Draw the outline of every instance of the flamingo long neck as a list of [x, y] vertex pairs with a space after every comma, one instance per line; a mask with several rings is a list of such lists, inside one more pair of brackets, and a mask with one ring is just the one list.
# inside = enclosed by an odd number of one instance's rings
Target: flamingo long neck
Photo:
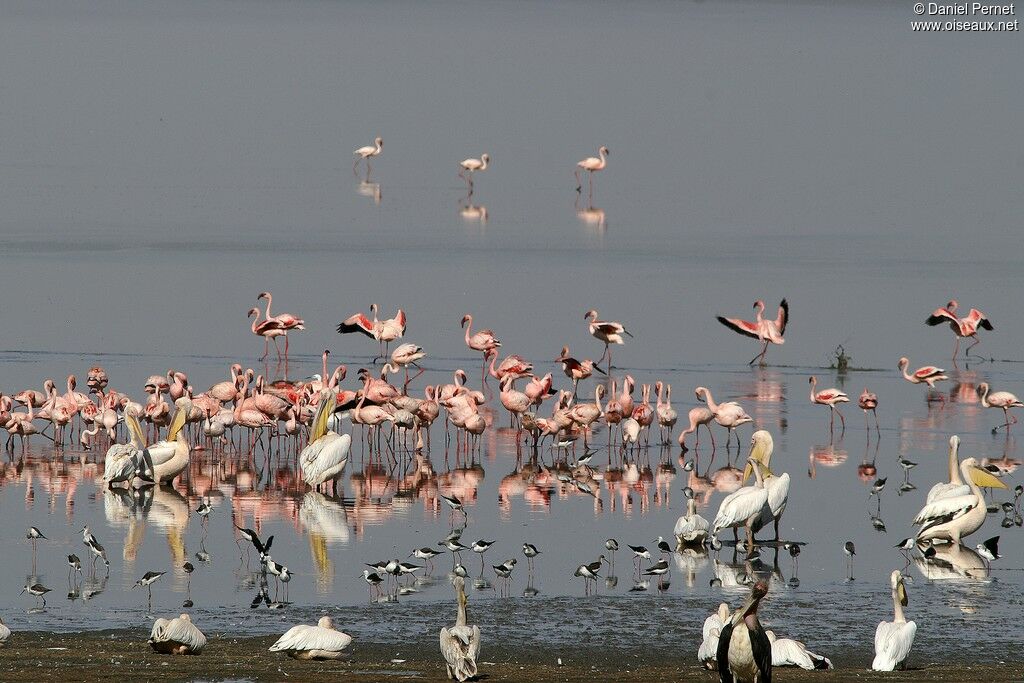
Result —
[[706, 387], [703, 390], [705, 400], [709, 410], [713, 413], [718, 413], [718, 404], [714, 400], [710, 391]]
[[267, 291], [266, 299], [266, 303], [265, 318], [270, 321], [271, 315], [272, 295]]
[[904, 378], [909, 381], [914, 382], [915, 378], [908, 373], [909, 364], [904, 364], [902, 368], [902, 373]]
[[257, 328], [259, 324], [259, 310], [255, 310], [256, 314], [253, 318], [253, 321], [251, 325], [251, 330], [253, 334], [258, 334]]
[[321, 376], [325, 378], [328, 377], [327, 370], [327, 364], [328, 354], [326, 350], [322, 355], [322, 371]]
[[655, 385], [656, 401], [656, 408], [660, 411], [663, 405], [662, 396], [662, 384], [659, 383]]
[[671, 385], [666, 385], [665, 390], [666, 394], [665, 403], [665, 407], [671, 409]]
[[899, 598], [898, 588], [893, 588], [892, 593], [894, 608], [894, 622], [899, 623], [905, 623], [906, 621], [903, 606]]
[[765, 305], [763, 301], [759, 301], [756, 307], [756, 321], [759, 325], [764, 322], [763, 314], [765, 310]]
[[488, 159], [486, 155], [482, 155], [481, 160], [482, 164], [479, 170], [486, 170], [488, 165]]
[[364, 381], [364, 386], [361, 398], [356, 408], [356, 414], [359, 415], [364, 406], [369, 389], [371, 380], [371, 377], [367, 374]]
[[988, 400], [989, 390], [989, 386], [986, 382], [983, 386], [983, 390], [981, 398], [981, 402], [983, 407], [987, 408], [991, 407], [991, 406]]
[[595, 403], [600, 413], [604, 414], [604, 410], [602, 407], [601, 399], [603, 391], [603, 385], [598, 384], [595, 388]]
[[470, 344], [471, 334], [471, 329], [473, 322], [472, 316], [467, 316], [464, 336], [465, 342], [468, 346]]
[[816, 403], [816, 378], [812, 377], [810, 383], [810, 400], [812, 403]]
[[498, 378], [499, 376], [495, 368], [495, 364], [497, 357], [497, 353], [492, 353], [490, 359], [489, 374], [493, 377]]
[[606, 164], [606, 155], [603, 147], [599, 149], [600, 168], [603, 169]]

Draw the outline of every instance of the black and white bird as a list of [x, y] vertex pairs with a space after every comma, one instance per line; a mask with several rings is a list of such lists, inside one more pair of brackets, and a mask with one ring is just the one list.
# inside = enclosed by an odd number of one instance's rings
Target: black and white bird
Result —
[[[285, 583], [285, 601], [287, 604], [288, 596], [288, 583], [290, 582], [292, 575], [288, 567], [275, 561], [268, 554], [264, 561], [267, 572], [272, 575], [281, 583]], [[275, 592], [275, 600], [277, 596]]]
[[97, 560], [101, 558], [109, 569], [110, 564], [107, 558], [105, 550], [95, 537], [90, 531], [88, 526], [84, 526], [82, 530], [83, 538], [83, 542], [89, 549], [93, 556], [93, 563], [94, 567]]
[[39, 539], [44, 539], [48, 538], [35, 526], [30, 526], [25, 537], [32, 542], [35, 547], [35, 542]]
[[533, 559], [541, 553], [534, 544], [524, 543], [521, 550], [528, 561], [528, 570], [532, 571], [533, 567]]
[[455, 512], [461, 512], [468, 521], [468, 516], [464, 508], [462, 501], [455, 495], [447, 496], [443, 494], [439, 494], [442, 499], [449, 507], [454, 515]]
[[[235, 526], [238, 531], [241, 538], [250, 542], [260, 556], [261, 563], [270, 552], [270, 550], [275, 536], [270, 536], [264, 544], [255, 530]], [[236, 538], [236, 545], [239, 545], [239, 540]]]
[[473, 543], [470, 550], [480, 555], [481, 565], [481, 573], [483, 572], [484, 566], [484, 555], [489, 548], [493, 545], [494, 541], [489, 541], [481, 539]]
[[917, 466], [918, 463], [909, 460], [905, 458], [901, 457], [898, 462], [903, 469], [908, 472], [912, 469]]
[[428, 547], [423, 547], [417, 549], [410, 553], [410, 557], [414, 556], [425, 561], [429, 569], [432, 570], [433, 566], [432, 559], [437, 556], [443, 554], [442, 552]]
[[673, 550], [669, 543], [661, 536], [658, 536], [656, 540], [658, 550], [664, 554], [671, 554]]
[[843, 547], [843, 551], [847, 558], [847, 562], [849, 575], [848, 577], [851, 581], [853, 578], [853, 559], [856, 554], [855, 546], [852, 541], [846, 541]]
[[599, 577], [599, 571], [605, 556], [601, 555], [599, 560], [591, 563], [579, 565], [576, 569], [573, 576], [584, 578], [585, 591], [588, 595], [590, 591], [590, 581], [596, 582]]
[[133, 589], [143, 586], [147, 588], [150, 605], [151, 605], [152, 593], [152, 584], [161, 578], [166, 572], [161, 572], [149, 571], [144, 574], [143, 577], [136, 581], [132, 588]]
[[772, 655], [770, 639], [759, 621], [757, 612], [760, 602], [767, 593], [768, 587], [766, 582], [758, 581], [754, 585], [750, 596], [744, 605], [734, 613], [721, 630], [716, 655], [720, 680], [724, 683], [732, 683], [736, 681], [747, 683], [770, 683], [772, 670]]
[[650, 552], [645, 546], [633, 546], [627, 544], [627, 546], [634, 554], [634, 561], [639, 569], [640, 560], [645, 559], [650, 560], [651, 556]]
[[605, 548], [610, 552], [611, 556], [611, 566], [614, 570], [614, 563], [615, 553], [620, 548], [619, 544], [617, 540], [613, 538], [608, 538], [605, 543]]
[[499, 565], [492, 565], [492, 567], [498, 577], [505, 580], [509, 580], [517, 562], [516, 558], [512, 558]]
[[26, 592], [33, 596], [38, 600], [42, 599], [42, 606], [46, 606], [45, 594], [52, 590], [39, 583], [34, 584], [26, 584], [23, 589], [22, 594], [26, 593]]
[[69, 568], [69, 583], [73, 572], [81, 573], [81, 562], [79, 557], [75, 554], [69, 554], [67, 557]]
[[452, 573], [455, 577], [456, 576], [463, 578], [468, 578], [468, 570], [460, 563], [456, 563], [453, 568]]
[[887, 482], [887, 478], [880, 478], [875, 480], [873, 484], [870, 492], [869, 497], [878, 495], [884, 488]]
[[453, 553], [453, 562], [457, 555], [461, 560], [461, 552], [471, 549], [469, 547], [464, 545], [457, 539], [447, 539], [438, 543], [438, 544], [446, 548]]
[[644, 575], [655, 576], [661, 576], [667, 574], [669, 570], [669, 565], [667, 560], [663, 559], [649, 567], [644, 571]]
[[379, 590], [379, 585], [383, 582], [383, 578], [376, 572], [372, 572], [368, 569], [363, 569], [363, 576], [364, 580], [370, 587], [371, 593], [376, 590]]
[[916, 540], [912, 537], [907, 537], [893, 547], [900, 550], [908, 561], [909, 562], [910, 558], [908, 554], [911, 551], [916, 547]]
[[196, 510], [196, 513], [205, 521], [211, 513], [212, 513], [213, 509], [209, 503], [205, 500], [201, 501]]
[[979, 555], [990, 562], [1000, 559], [1001, 557], [998, 551], [999, 536], [995, 536], [984, 541], [984, 542], [977, 544], [976, 549]]

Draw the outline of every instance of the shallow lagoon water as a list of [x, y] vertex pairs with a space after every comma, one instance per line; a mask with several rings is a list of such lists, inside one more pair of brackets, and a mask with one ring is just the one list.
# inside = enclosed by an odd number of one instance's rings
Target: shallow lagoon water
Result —
[[[466, 311], [545, 372], [564, 342], [578, 355], [600, 355], [581, 318], [587, 307], [627, 323], [637, 337], [616, 352], [617, 372], [673, 384], [675, 405], [684, 415], [698, 384], [743, 404], [776, 441], [775, 467], [794, 478], [782, 536], [804, 542], [797, 588], [786, 588], [793, 564], [784, 552], [766, 615], [802, 637], [801, 619], [811, 613], [866, 649], [875, 622], [891, 613], [886, 576], [905, 563], [896, 549], [930, 485], [944, 477], [948, 435], [962, 436], [962, 453], [1004, 462], [1021, 458], [1016, 438], [989, 434], [999, 415], [982, 410], [973, 389], [981, 380], [1020, 393], [1022, 319], [1012, 282], [1019, 273], [1020, 156], [1014, 112], [1020, 109], [1019, 45], [1013, 36], [912, 36], [907, 8], [885, 2], [822, 7], [736, 3], [532, 6], [410, 5], [385, 12], [359, 3], [213, 4], [5, 3], [0, 24], [0, 55], [6, 90], [0, 125], [0, 286], [8, 319], [0, 329], [0, 390], [11, 392], [102, 363], [117, 388], [139, 395], [145, 376], [174, 366], [201, 388], [221, 380], [234, 359], [256, 367], [261, 345], [242, 318], [260, 290], [274, 291], [276, 310], [302, 313], [310, 329], [292, 337], [291, 378], [317, 372], [323, 347], [352, 370], [369, 362], [373, 343], [334, 335], [336, 321], [375, 302], [410, 313], [409, 339], [428, 349], [427, 372], [413, 387], [447, 380], [457, 366], [479, 376], [456, 325]], [[694, 631], [722, 598], [738, 603], [746, 589], [710, 587], [714, 558], [674, 566], [667, 589], [630, 593], [632, 568], [626, 552], [616, 557], [617, 584], [588, 599], [572, 570], [602, 552], [605, 537], [649, 545], [672, 530], [688, 480], [675, 445], [635, 456], [636, 481], [601, 484], [599, 498], [567, 491], [549, 474], [523, 481], [515, 438], [499, 405], [476, 460], [445, 459], [439, 423], [421, 469], [377, 467], [356, 447], [340, 502], [307, 495], [288, 464], [198, 453], [185, 483], [136, 503], [103, 492], [96, 453], [52, 455], [37, 438], [29, 455], [4, 462], [0, 611], [12, 627], [75, 630], [147, 622], [145, 594], [127, 589], [147, 570], [170, 570], [154, 588], [154, 610], [175, 610], [187, 596], [180, 562], [204, 548], [213, 558], [192, 574], [191, 597], [207, 624], [227, 630], [268, 630], [326, 607], [352, 608], [349, 630], [363, 638], [381, 637], [450, 601], [442, 569], [396, 602], [369, 608], [362, 563], [398, 557], [443, 538], [451, 521], [436, 492], [453, 490], [470, 502], [466, 539], [496, 538], [487, 562], [521, 558], [507, 598], [490, 588], [471, 592], [490, 616], [551, 604], [565, 625], [619, 611], [612, 623], [649, 623], [654, 612]], [[921, 642], [963, 629], [977, 653], [1002, 642], [992, 628], [1019, 606], [1024, 560], [1017, 528], [1001, 530], [997, 514], [967, 544], [1001, 533], [1004, 558], [978, 581], [911, 567], [911, 615], [929, 617]], [[233, 544], [232, 522], [275, 535], [274, 558], [295, 570], [288, 610], [251, 611], [256, 579]], [[774, 304], [785, 295], [794, 311], [786, 345], [770, 350], [767, 370], [745, 367], [756, 346], [717, 325], [714, 314], [746, 315], [754, 297]], [[997, 325], [977, 350], [994, 361], [950, 366], [951, 335], [921, 321], [952, 296], [986, 311]], [[829, 438], [826, 410], [807, 402], [807, 374], [856, 394], [866, 385], [881, 396], [882, 437], [867, 439], [859, 411], [847, 408], [846, 436]], [[113, 567], [90, 600], [66, 600], [66, 553], [83, 553], [79, 531], [85, 523], [107, 544]], [[943, 409], [897, 377], [898, 356], [954, 369]], [[613, 151], [591, 199], [573, 193], [572, 164], [604, 143]], [[352, 174], [349, 153], [381, 133], [386, 146], [368, 181]], [[487, 151], [495, 158], [469, 198], [455, 173], [457, 160]], [[16, 593], [30, 574], [54, 589], [45, 612], [26, 614], [34, 601]], [[878, 509], [857, 466], [867, 461], [890, 480]], [[840, 378], [823, 369], [839, 343], [860, 369]], [[737, 456], [701, 445], [698, 469], [710, 475]], [[34, 575], [24, 529], [31, 523], [45, 529]], [[919, 462], [909, 478], [918, 488], [898, 496], [900, 456]], [[530, 582], [519, 548], [526, 540], [543, 549]], [[205, 528], [191, 511], [209, 493], [217, 509]], [[845, 582], [844, 540], [856, 542], [855, 582]], [[713, 517], [722, 493], [702, 498], [702, 514]], [[547, 640], [576, 632], [566, 627], [540, 631]], [[606, 470], [609, 453], [601, 447], [593, 460]]]

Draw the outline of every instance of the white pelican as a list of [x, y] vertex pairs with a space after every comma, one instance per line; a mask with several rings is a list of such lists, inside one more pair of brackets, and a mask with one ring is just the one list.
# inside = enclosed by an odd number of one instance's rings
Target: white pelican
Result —
[[786, 638], [777, 638], [773, 630], [767, 630], [766, 634], [771, 644], [773, 666], [788, 667], [797, 667], [807, 670], [821, 669], [826, 670], [834, 668], [828, 658], [809, 651], [802, 642]]
[[754, 544], [753, 531], [753, 526], [760, 518], [763, 507], [768, 503], [768, 493], [764, 486], [761, 470], [762, 464], [751, 456], [748, 461], [753, 469], [756, 481], [755, 485], [743, 487], [726, 496], [721, 503], [713, 525], [712, 535], [716, 536], [720, 530], [731, 527], [734, 531], [734, 538], [738, 541], [738, 526], [745, 526], [747, 531], [747, 541], [748, 549], [752, 549]]
[[957, 435], [952, 435], [949, 440], [948, 463], [949, 483], [936, 483], [930, 490], [926, 499], [927, 504], [943, 498], [966, 495], [970, 494], [970, 489], [963, 481], [960, 475], [958, 455], [960, 440]]
[[300, 463], [306, 483], [316, 491], [322, 483], [333, 482], [336, 493], [338, 480], [341, 476], [347, 463], [351, 440], [350, 434], [340, 435], [333, 431], [327, 431], [327, 421], [334, 411], [336, 400], [336, 394], [328, 392], [321, 398], [310, 432], [309, 443], [300, 454]]
[[905, 619], [903, 607], [909, 604], [902, 573], [895, 569], [890, 577], [894, 610], [894, 620], [890, 622], [880, 622], [875, 632], [875, 655], [871, 669], [878, 671], [891, 671], [904, 668], [905, 662], [910, 652], [916, 632], [916, 623]]
[[771, 683], [772, 659], [771, 644], [758, 618], [757, 611], [760, 602], [767, 593], [768, 585], [762, 580], [754, 584], [750, 597], [742, 608], [734, 613], [731, 619], [721, 630], [717, 654], [718, 667], [721, 680], [725, 683], [730, 683], [734, 680], [740, 683]]
[[183, 430], [192, 405], [190, 400], [184, 397], [176, 401], [176, 409], [168, 428], [167, 438], [157, 442], [144, 449], [142, 454], [143, 466], [143, 476], [158, 484], [170, 483], [188, 467], [190, 459], [190, 447]]
[[331, 617], [324, 616], [319, 619], [317, 626], [303, 625], [298, 625], [291, 628], [284, 634], [269, 648], [269, 652], [285, 652], [289, 657], [302, 660], [315, 660], [338, 659], [343, 657], [345, 648], [352, 642], [352, 637], [335, 629]]
[[146, 445], [141, 426], [133, 412], [126, 411], [124, 417], [130, 436], [130, 441], [126, 444], [112, 444], [106, 452], [104, 463], [104, 472], [103, 479], [109, 485], [121, 482], [129, 482], [134, 478], [139, 466], [143, 449]]
[[366, 161], [367, 173], [369, 173], [369, 159], [381, 154], [383, 141], [381, 136], [374, 138], [374, 145], [360, 147], [352, 152], [355, 158], [353, 170], [355, 172], [360, 161]]
[[707, 670], [717, 670], [717, 652], [721, 630], [729, 620], [730, 611], [727, 603], [721, 603], [717, 612], [713, 613], [705, 619], [702, 631], [703, 638], [698, 650], [698, 659]]
[[465, 581], [463, 577], [457, 575], [452, 582], [456, 592], [458, 605], [458, 612], [455, 625], [450, 628], [442, 628], [439, 636], [441, 652], [446, 662], [446, 670], [449, 679], [456, 679], [461, 682], [477, 676], [477, 659], [480, 651], [481, 639], [479, 625], [468, 626], [466, 613], [467, 601], [464, 585]]
[[163, 654], [186, 655], [199, 655], [207, 644], [207, 637], [192, 623], [189, 614], [182, 614], [177, 618], [170, 620], [159, 618], [155, 621], [148, 642], [155, 651]]
[[[779, 540], [779, 522], [788, 502], [788, 495], [791, 481], [789, 473], [775, 475], [770, 469], [770, 464], [773, 451], [773, 440], [770, 433], [764, 430], [759, 430], [752, 435], [751, 444], [751, 457], [763, 465], [764, 487], [768, 493], [767, 505], [763, 508], [759, 517], [754, 523], [753, 528], [754, 534], [770, 523], [774, 523], [775, 540]], [[748, 464], [744, 471], [741, 483], [745, 483], [754, 468]]]
[[966, 495], [945, 497], [926, 504], [913, 520], [913, 524], [923, 526], [917, 537], [918, 543], [940, 539], [944, 539], [958, 545], [963, 538], [977, 531], [984, 523], [987, 513], [987, 506], [980, 487], [999, 488], [1007, 488], [1004, 483], [977, 465], [975, 458], [968, 458], [960, 463], [960, 472], [963, 479], [969, 482], [970, 493]]
[[947, 544], [939, 546], [935, 546], [925, 549], [925, 555], [913, 557], [915, 566], [928, 581], [961, 581], [966, 578], [975, 580], [988, 578], [990, 574], [989, 567], [982, 556], [977, 552], [962, 544]]
[[674, 530], [678, 546], [697, 545], [703, 545], [707, 537], [710, 526], [707, 520], [697, 513], [695, 500], [691, 489], [687, 489], [686, 494], [687, 500], [687, 513], [677, 519]]
[[2, 619], [0, 619], [0, 646], [3, 646], [11, 636], [11, 630], [4, 623]]

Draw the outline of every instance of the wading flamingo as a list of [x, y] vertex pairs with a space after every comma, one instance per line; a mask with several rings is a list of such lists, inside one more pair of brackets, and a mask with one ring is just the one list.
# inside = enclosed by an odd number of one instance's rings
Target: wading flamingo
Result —
[[607, 157], [611, 155], [606, 145], [599, 148], [599, 156], [586, 158], [578, 162], [574, 172], [577, 182], [576, 192], [581, 192], [582, 187], [582, 183], [580, 175], [581, 170], [589, 173], [589, 195], [592, 199], [593, 189], [593, 173], [605, 169], [607, 165]]
[[982, 405], [986, 408], [997, 408], [1003, 410], [1005, 423], [992, 429], [993, 434], [1000, 428], [1006, 427], [1008, 432], [1010, 425], [1017, 423], [1017, 418], [1008, 412], [1012, 408], [1019, 408], [1024, 407], [1024, 404], [1014, 394], [1004, 391], [989, 393], [989, 384], [986, 382], [979, 384], [977, 390], [981, 397]]
[[383, 142], [382, 137], [379, 136], [374, 139], [374, 144], [370, 146], [364, 146], [352, 151], [355, 158], [352, 172], [356, 173], [359, 162], [363, 161], [365, 162], [367, 178], [369, 178], [371, 168], [370, 163], [370, 159], [381, 154]]
[[850, 402], [847, 394], [835, 388], [830, 388], [819, 391], [816, 390], [817, 380], [815, 376], [809, 376], [810, 394], [810, 403], [815, 404], [824, 405], [830, 407], [830, 432], [834, 426], [834, 417], [837, 413], [841, 420], [842, 430], [845, 431], [845, 420], [842, 414], [836, 406], [840, 403]]
[[878, 405], [878, 398], [876, 394], [870, 391], [865, 387], [858, 399], [858, 406], [861, 408], [865, 415], [866, 428], [869, 429], [869, 423], [867, 415], [869, 409], [875, 417], [876, 425], [876, 433], [880, 433], [876, 409]]
[[494, 350], [501, 347], [501, 343], [492, 330], [488, 329], [479, 330], [473, 334], [472, 330], [473, 318], [471, 314], [465, 314], [461, 321], [461, 325], [464, 329], [464, 340], [466, 345], [472, 350], [482, 352], [484, 357], [483, 362], [482, 379], [486, 382], [486, 367], [489, 353]]
[[909, 360], [905, 357], [900, 357], [898, 364], [898, 368], [902, 373], [905, 380], [914, 384], [927, 384], [930, 389], [934, 389], [935, 383], [949, 379], [944, 369], [933, 366], [924, 366], [917, 369], [911, 374], [908, 374]]
[[[727, 429], [727, 449], [730, 442], [732, 433], [741, 425], [754, 421], [738, 403], [729, 401], [719, 404], [715, 402], [708, 388], [704, 387], [697, 387], [694, 392], [698, 400], [704, 401], [714, 416], [716, 422]], [[737, 433], [737, 441], [739, 446], [739, 437]]]
[[381, 348], [375, 361], [384, 358], [390, 351], [390, 343], [403, 337], [407, 322], [405, 313], [402, 309], [398, 309], [396, 315], [392, 319], [379, 320], [377, 314], [379, 309], [377, 304], [371, 304], [370, 311], [373, 316], [372, 320], [362, 312], [355, 314], [338, 324], [336, 329], [339, 334], [345, 334], [357, 332], [378, 341]]
[[478, 171], [485, 171], [488, 167], [490, 160], [489, 154], [485, 153], [478, 159], [474, 158], [468, 158], [460, 162], [461, 169], [459, 173], [459, 177], [466, 181], [471, 192], [474, 185], [473, 174]]
[[757, 300], [754, 304], [754, 308], [757, 312], [755, 321], [751, 322], [736, 318], [726, 318], [722, 316], [717, 316], [717, 320], [730, 329], [740, 334], [756, 339], [762, 343], [762, 351], [747, 364], [752, 366], [757, 360], [763, 365], [769, 344], [784, 345], [784, 334], [788, 323], [789, 313], [789, 306], [787, 300], [783, 299], [780, 303], [776, 320], [767, 320], [763, 318], [765, 304], [763, 300]]
[[585, 319], [589, 321], [589, 330], [591, 335], [604, 343], [605, 347], [604, 355], [597, 361], [598, 365], [607, 355], [608, 361], [608, 373], [611, 369], [611, 357], [610, 344], [623, 345], [624, 341], [623, 335], [634, 337], [621, 323], [614, 321], [603, 321], [598, 319], [598, 313], [594, 308], [586, 312]]

